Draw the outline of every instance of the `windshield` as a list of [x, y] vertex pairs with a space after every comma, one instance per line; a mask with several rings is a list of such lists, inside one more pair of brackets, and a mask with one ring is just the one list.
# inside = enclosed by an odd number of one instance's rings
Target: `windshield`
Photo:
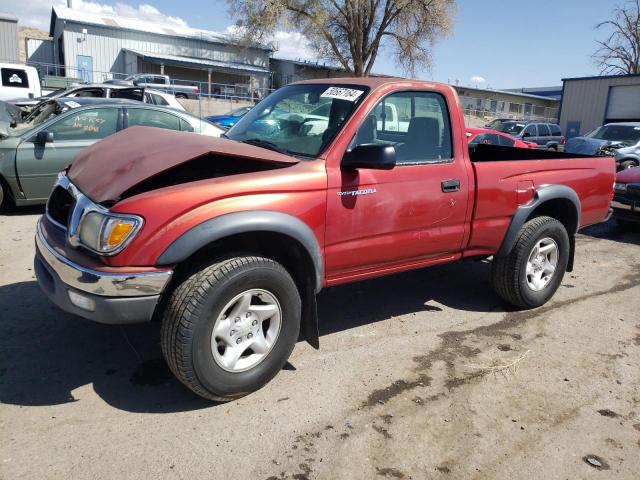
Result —
[[62, 88], [55, 90], [45, 95], [43, 98], [51, 98], [59, 96], [63, 96], [61, 94], [68, 90], [68, 88]]
[[512, 135], [517, 135], [524, 129], [525, 125], [520, 123], [511, 122], [507, 122], [496, 126], [494, 129]]
[[[359, 86], [339, 86], [328, 84], [300, 84], [286, 86], [273, 93], [248, 112], [239, 122], [226, 133], [227, 137], [233, 140], [252, 144], [289, 154], [311, 157], [317, 157], [333, 139], [356, 108], [366, 95], [367, 87]], [[327, 115], [317, 115], [318, 108], [326, 111]]]
[[640, 126], [624, 125], [604, 125], [584, 136], [587, 138], [591, 138], [595, 139], [621, 142], [627, 145], [633, 145], [640, 141]]
[[48, 101], [40, 104], [33, 110], [23, 123], [19, 123], [16, 127], [10, 129], [7, 133], [11, 136], [19, 136], [23, 134], [27, 131], [45, 122], [51, 118], [67, 110], [69, 108], [63, 108], [55, 101]]

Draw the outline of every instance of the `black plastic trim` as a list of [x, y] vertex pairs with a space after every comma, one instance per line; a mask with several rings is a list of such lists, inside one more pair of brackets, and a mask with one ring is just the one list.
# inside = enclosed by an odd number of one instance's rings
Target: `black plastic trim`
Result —
[[540, 188], [536, 193], [535, 198], [529, 203], [518, 207], [515, 214], [512, 219], [502, 244], [496, 256], [507, 256], [511, 251], [516, 241], [517, 235], [521, 228], [535, 209], [549, 200], [560, 199], [565, 199], [572, 202], [576, 210], [577, 220], [576, 224], [577, 226], [576, 231], [568, 232], [570, 237], [575, 235], [580, 226], [581, 220], [581, 202], [576, 192], [568, 186], [562, 185], [549, 185]]
[[306, 250], [310, 256], [315, 268], [315, 292], [319, 292], [322, 288], [324, 272], [322, 252], [315, 236], [309, 226], [294, 216], [277, 211], [260, 210], [230, 213], [206, 221], [190, 229], [175, 240], [158, 259], [157, 265], [172, 265], [180, 263], [205, 246], [217, 240], [237, 234], [252, 232], [270, 232], [284, 234], [299, 242]]

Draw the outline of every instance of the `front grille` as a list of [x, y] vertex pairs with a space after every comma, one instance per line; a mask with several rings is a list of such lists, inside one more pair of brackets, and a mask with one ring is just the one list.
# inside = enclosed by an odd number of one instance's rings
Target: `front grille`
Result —
[[52, 220], [65, 227], [67, 227], [72, 211], [74, 201], [74, 197], [70, 193], [70, 192], [61, 186], [56, 186], [51, 195], [47, 204], [47, 214]]
[[640, 184], [628, 184], [627, 187], [627, 193], [631, 196], [636, 197], [640, 197]]

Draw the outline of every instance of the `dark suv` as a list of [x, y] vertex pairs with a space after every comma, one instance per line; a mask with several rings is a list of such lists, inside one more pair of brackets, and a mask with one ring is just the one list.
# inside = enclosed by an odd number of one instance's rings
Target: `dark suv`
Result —
[[510, 122], [505, 122], [495, 128], [497, 130], [509, 134], [519, 139], [524, 141], [536, 143], [539, 149], [541, 148], [558, 151], [565, 143], [565, 138], [562, 134], [560, 127], [556, 124], [536, 121], [512, 121]]

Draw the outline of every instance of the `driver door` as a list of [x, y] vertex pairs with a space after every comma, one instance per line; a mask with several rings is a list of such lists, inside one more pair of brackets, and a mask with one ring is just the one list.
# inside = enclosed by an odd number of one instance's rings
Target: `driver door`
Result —
[[78, 111], [73, 110], [59, 117], [40, 130], [53, 133], [53, 142], [47, 143], [35, 143], [36, 132], [23, 140], [17, 148], [16, 163], [19, 181], [26, 198], [30, 200], [47, 200], [57, 177], [58, 172], [71, 163], [76, 155], [84, 148], [116, 132], [121, 124], [121, 109], [112, 108], [95, 108]]

